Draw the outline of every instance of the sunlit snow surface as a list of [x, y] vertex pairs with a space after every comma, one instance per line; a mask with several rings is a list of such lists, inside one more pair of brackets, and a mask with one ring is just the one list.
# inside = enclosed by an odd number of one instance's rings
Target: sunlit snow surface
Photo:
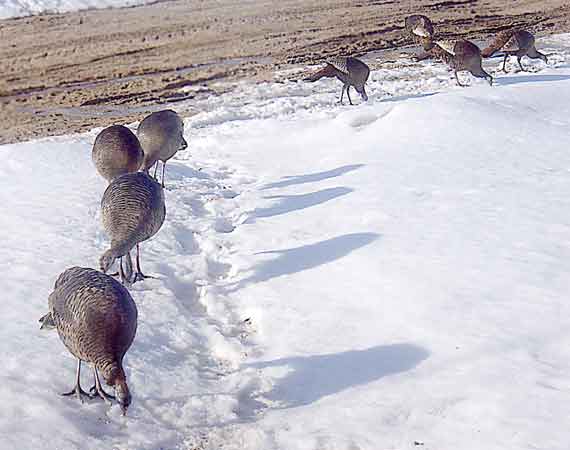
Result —
[[[567, 449], [570, 408], [570, 98], [569, 35], [539, 41], [552, 63], [526, 62], [532, 72], [499, 75], [495, 87], [476, 79], [468, 89], [457, 88], [444, 66], [433, 64], [386, 65], [372, 73], [369, 102], [352, 107], [336, 105], [339, 82], [243, 84], [233, 93], [194, 106], [205, 111], [185, 121], [189, 149], [167, 164], [167, 221], [156, 237], [142, 245], [143, 270], [157, 277], [134, 285], [131, 291], [139, 309], [139, 331], [124, 363], [134, 400], [125, 419], [117, 408], [95, 401], [81, 405], [76, 399], [57, 395], [73, 387], [75, 362], [54, 332], [40, 332], [37, 320], [47, 311], [47, 299], [58, 273], [73, 265], [94, 267], [109, 242], [100, 225], [99, 201], [106, 186], [89, 161], [96, 132], [0, 147], [2, 282], [0, 342], [0, 449], [121, 449], [376, 450], [420, 448], [427, 450]], [[84, 370], [83, 386], [91, 386], [91, 374]], [[487, 64], [495, 74], [499, 58]]]
[[45, 13], [61, 13], [89, 9], [99, 9], [113, 7], [122, 7], [138, 5], [152, 2], [154, 0], [0, 0], [0, 19], [6, 19], [14, 17], [22, 17]]

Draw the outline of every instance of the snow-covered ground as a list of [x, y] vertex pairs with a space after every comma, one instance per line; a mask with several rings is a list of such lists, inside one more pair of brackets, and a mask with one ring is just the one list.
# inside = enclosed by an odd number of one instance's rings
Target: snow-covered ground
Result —
[[157, 277], [134, 285], [132, 292], [139, 309], [139, 329], [125, 363], [133, 401], [127, 417], [99, 402], [82, 404], [57, 395], [73, 386], [75, 363], [54, 332], [40, 332], [37, 319], [47, 311], [47, 299], [58, 273], [73, 265], [93, 267], [109, 243], [99, 224], [99, 201], [106, 185], [91, 166], [90, 149], [97, 130], [85, 135], [54, 138], [0, 147], [2, 286], [0, 345], [3, 366], [0, 387], [0, 449], [120, 449], [375, 450], [417, 448], [429, 450], [568, 449], [570, 390], [570, 35], [540, 41], [551, 55], [552, 66], [527, 62], [533, 73], [509, 73], [491, 87], [478, 80], [468, 89], [457, 88], [445, 67], [434, 64], [387, 66], [372, 73], [370, 102], [352, 107], [335, 105], [339, 82], [244, 85], [230, 95], [208, 100], [203, 112], [186, 121], [189, 149], [167, 165], [167, 221], [157, 236], [142, 246], [143, 269]]
[[103, 8], [132, 6], [146, 3], [150, 3], [154, 0], [0, 0], [0, 19], [5, 19], [15, 17], [21, 17], [45, 13], [61, 13], [89, 9], [99, 9]]

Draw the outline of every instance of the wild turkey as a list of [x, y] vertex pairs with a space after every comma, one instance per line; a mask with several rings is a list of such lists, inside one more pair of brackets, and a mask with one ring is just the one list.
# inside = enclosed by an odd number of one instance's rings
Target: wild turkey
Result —
[[326, 61], [326, 66], [308, 77], [304, 78], [304, 81], [314, 82], [324, 77], [335, 77], [340, 80], [343, 84], [340, 100], [341, 105], [345, 91], [346, 91], [350, 104], [353, 104], [349, 93], [350, 87], [354, 87], [361, 96], [364, 101], [368, 100], [365, 85], [369, 77], [370, 69], [366, 64], [358, 59], [351, 57], [340, 57], [330, 59]]
[[481, 51], [476, 45], [469, 41], [461, 39], [456, 41], [435, 41], [432, 48], [428, 50], [422, 55], [418, 57], [419, 61], [430, 57], [434, 57], [442, 60], [448, 64], [453, 69], [458, 86], [464, 86], [459, 80], [458, 75], [458, 71], [468, 71], [474, 76], [480, 78], [485, 78], [491, 86], [493, 81], [493, 77], [482, 68], [482, 62]]
[[[127, 289], [111, 277], [93, 269], [74, 267], [65, 271], [59, 276], [49, 297], [49, 313], [40, 319], [43, 328], [55, 327], [63, 344], [78, 360], [76, 375], [76, 383], [74, 389], [61, 395], [76, 395], [82, 402], [84, 397], [93, 398], [98, 396], [109, 403], [116, 398], [124, 415], [131, 402], [131, 397], [122, 363], [125, 354], [130, 347], [135, 337], [137, 325], [137, 308]], [[80, 383], [81, 361], [89, 363], [93, 366], [95, 384], [89, 394], [82, 389]], [[98, 372], [102, 375], [107, 384], [114, 387], [116, 397], [110, 395], [103, 390], [99, 379]]]
[[490, 45], [481, 51], [482, 56], [486, 58], [490, 57], [499, 51], [504, 52], [504, 57], [502, 70], [506, 72], [506, 63], [509, 56], [516, 56], [520, 69], [525, 71], [521, 63], [522, 56], [527, 56], [532, 59], [541, 58], [545, 63], [549, 62], [547, 56], [536, 49], [535, 44], [535, 37], [529, 32], [522, 30], [508, 30], [498, 33]]
[[163, 162], [162, 171], [162, 185], [164, 188], [164, 183], [165, 163], [171, 158], [180, 150], [186, 149], [188, 145], [183, 136], [184, 130], [184, 126], [183, 122], [177, 113], [171, 110], [164, 110], [152, 113], [143, 119], [138, 126], [137, 133], [139, 139], [144, 153], [144, 159], [142, 165], [143, 170], [148, 173], [149, 169], [156, 163], [154, 174], [155, 179], [159, 160]]
[[405, 18], [405, 28], [408, 33], [416, 44], [422, 44], [425, 50], [431, 48], [434, 35], [434, 29], [431, 21], [426, 15], [412, 15]]
[[101, 131], [97, 136], [94, 143], [92, 151], [92, 160], [98, 172], [102, 176], [109, 182], [118, 176], [128, 173], [137, 172], [141, 166], [144, 155], [138, 139], [129, 129], [121, 125], [113, 125]]
[[[123, 283], [131, 283], [132, 267], [130, 255], [130, 250], [136, 245], [137, 249], [136, 266], [137, 270], [133, 282], [147, 278], [142, 272], [140, 266], [140, 253], [139, 244], [155, 235], [161, 227], [165, 219], [166, 212], [163, 189], [160, 184], [147, 174], [143, 172], [132, 174], [126, 174], [115, 179], [107, 188], [101, 201], [102, 219], [104, 228], [111, 239], [111, 247], [100, 257], [100, 268], [102, 272], [106, 273], [115, 260], [119, 257], [119, 274]], [[123, 271], [122, 259], [125, 255], [127, 259], [127, 272]]]

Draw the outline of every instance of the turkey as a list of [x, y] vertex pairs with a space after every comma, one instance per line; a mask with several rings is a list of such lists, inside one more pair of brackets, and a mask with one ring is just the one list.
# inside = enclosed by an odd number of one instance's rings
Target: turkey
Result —
[[101, 131], [97, 136], [94, 143], [92, 151], [92, 160], [98, 172], [102, 176], [109, 182], [115, 178], [123, 174], [137, 172], [142, 165], [144, 154], [138, 139], [129, 129], [121, 125], [113, 125]]
[[370, 71], [369, 67], [363, 62], [358, 59], [351, 57], [338, 57], [326, 61], [326, 66], [308, 77], [304, 78], [304, 81], [314, 82], [324, 77], [335, 77], [340, 80], [343, 84], [340, 100], [341, 104], [346, 90], [350, 105], [353, 105], [350, 95], [350, 87], [354, 87], [361, 96], [364, 101], [368, 101], [368, 96], [366, 92], [365, 85], [369, 77]]
[[[49, 299], [49, 313], [40, 319], [43, 328], [56, 328], [63, 344], [78, 360], [75, 387], [69, 392], [62, 394], [66, 396], [75, 395], [82, 401], [84, 397], [90, 398], [99, 397], [109, 403], [116, 398], [124, 416], [131, 402], [131, 396], [127, 383], [123, 363], [123, 359], [134, 339], [137, 327], [137, 308], [127, 289], [120, 283], [111, 277], [93, 269], [74, 267], [64, 271], [58, 278]], [[82, 390], [80, 382], [81, 362], [86, 362], [92, 365], [94, 372], [94, 384], [90, 394]], [[104, 391], [99, 378], [99, 372], [108, 385], [115, 389], [115, 397]]]
[[184, 125], [182, 120], [176, 112], [171, 110], [164, 110], [152, 113], [143, 119], [138, 126], [137, 133], [139, 139], [144, 153], [144, 159], [142, 165], [142, 169], [147, 173], [152, 166], [156, 164], [154, 173], [155, 179], [158, 166], [158, 160], [162, 162], [162, 185], [164, 188], [165, 163], [176, 154], [180, 150], [186, 149], [188, 145], [183, 136], [184, 130]]
[[[127, 284], [146, 278], [140, 267], [140, 251], [139, 244], [149, 239], [159, 231], [165, 219], [166, 214], [163, 187], [151, 177], [143, 172], [123, 175], [117, 178], [107, 187], [101, 200], [102, 220], [104, 228], [111, 239], [111, 247], [100, 257], [100, 269], [105, 274], [116, 259], [120, 259], [119, 264], [119, 272], [122, 282]], [[132, 266], [130, 252], [136, 245], [137, 249], [136, 264], [137, 271], [132, 281]], [[122, 257], [126, 257], [126, 273], [123, 268]]]
[[525, 72], [525, 70], [521, 63], [522, 57], [526, 56], [532, 59], [542, 59], [545, 63], [549, 63], [546, 55], [538, 51], [535, 46], [535, 37], [529, 32], [522, 30], [507, 30], [498, 33], [494, 40], [486, 48], [481, 51], [482, 56], [486, 58], [493, 56], [496, 52], [500, 51], [504, 53], [504, 57], [502, 70], [506, 73], [506, 63], [509, 56], [516, 56], [520, 69]]

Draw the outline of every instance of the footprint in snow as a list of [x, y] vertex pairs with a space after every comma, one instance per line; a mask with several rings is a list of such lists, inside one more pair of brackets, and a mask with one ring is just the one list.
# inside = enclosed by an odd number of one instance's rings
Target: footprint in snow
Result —
[[231, 189], [226, 187], [223, 187], [221, 193], [222, 197], [228, 199], [232, 199], [240, 195]]
[[215, 231], [222, 233], [230, 233], [234, 231], [235, 230], [235, 226], [228, 220], [224, 218], [217, 218], [214, 224], [214, 227]]

